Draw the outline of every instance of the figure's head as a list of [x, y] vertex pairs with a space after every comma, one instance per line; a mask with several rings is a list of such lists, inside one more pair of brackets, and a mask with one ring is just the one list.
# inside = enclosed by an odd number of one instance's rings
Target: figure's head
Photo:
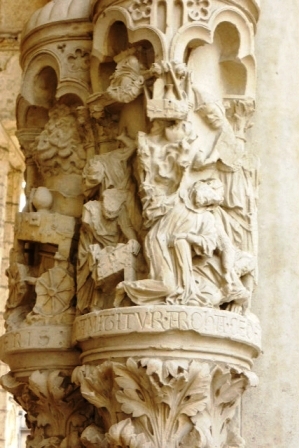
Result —
[[177, 78], [182, 80], [185, 79], [186, 76], [188, 71], [186, 64], [178, 61], [174, 61], [174, 68], [175, 74], [177, 77]]
[[77, 119], [80, 125], [84, 125], [89, 119], [89, 111], [87, 107], [85, 106], [78, 106], [76, 109], [77, 115]]
[[139, 74], [140, 70], [140, 64], [138, 59], [135, 55], [131, 55], [127, 57], [117, 65], [120, 66], [120, 67], [128, 69], [128, 70]]
[[199, 110], [202, 116], [209, 126], [213, 129], [219, 129], [223, 127], [225, 119], [225, 111], [223, 107], [220, 103], [215, 102], [213, 103], [208, 103], [201, 106]]
[[189, 137], [192, 131], [192, 124], [190, 121], [182, 120], [177, 120], [171, 125], [166, 127], [165, 130], [165, 135], [168, 141], [172, 143], [177, 143], [183, 140], [184, 138]]
[[104, 217], [108, 220], [113, 220], [117, 218], [118, 217], [122, 207], [126, 200], [127, 193], [123, 190], [119, 190], [115, 188], [111, 188], [104, 191], [103, 196], [103, 213]]
[[212, 206], [221, 204], [223, 200], [224, 196], [223, 183], [218, 179], [207, 179], [205, 180], [200, 180], [194, 183], [190, 191], [190, 198], [194, 206], [197, 208]]
[[90, 114], [93, 119], [98, 120], [99, 120], [105, 116], [104, 108], [100, 105], [90, 104], [92, 105], [89, 105]]
[[150, 135], [159, 135], [163, 134], [165, 127], [165, 122], [164, 120], [154, 119], [152, 122], [151, 130], [150, 131]]
[[87, 181], [85, 180], [88, 179], [88, 182], [96, 183], [97, 184], [101, 184], [104, 178], [105, 174], [105, 170], [102, 161], [95, 156], [95, 157], [90, 160], [85, 166], [83, 170], [82, 175], [83, 181]]

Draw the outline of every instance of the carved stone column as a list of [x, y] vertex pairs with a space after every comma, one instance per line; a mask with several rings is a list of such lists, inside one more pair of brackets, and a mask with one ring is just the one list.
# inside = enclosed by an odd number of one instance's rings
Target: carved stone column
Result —
[[86, 426], [92, 423], [94, 411], [81, 395], [79, 388], [70, 381], [72, 371], [79, 363], [79, 351], [71, 344], [72, 327], [76, 312], [75, 287], [76, 254], [83, 197], [81, 185], [81, 173], [87, 158], [80, 124], [77, 120], [77, 108], [82, 107], [90, 93], [89, 62], [92, 38], [92, 26], [89, 20], [89, 7], [78, 2], [50, 2], [34, 14], [23, 31], [21, 45], [21, 60], [24, 76], [21, 92], [17, 101], [17, 112], [18, 136], [26, 161], [26, 207], [16, 216], [14, 245], [10, 255], [10, 265], [7, 271], [9, 286], [9, 296], [6, 304], [5, 319], [6, 333], [1, 339], [1, 359], [9, 365], [11, 372], [1, 379], [2, 386], [14, 395], [15, 399], [27, 411], [27, 422], [31, 432], [27, 442], [27, 447], [70, 447], [80, 446], [79, 436]]
[[6, 313], [7, 332], [1, 341], [2, 358], [9, 364], [12, 373], [2, 379], [3, 386], [12, 392], [27, 411], [32, 433], [29, 446], [187, 448], [240, 448], [245, 446], [239, 431], [239, 403], [245, 389], [258, 383], [252, 370], [253, 359], [259, 355], [261, 333], [258, 319], [249, 310], [257, 278], [257, 209], [258, 159], [246, 150], [246, 131], [250, 127], [255, 105], [255, 80], [254, 35], [259, 9], [256, 1], [210, 0], [134, 0], [104, 1], [55, 0], [50, 2], [33, 16], [23, 34], [22, 51], [24, 82], [18, 105], [19, 137], [27, 159], [27, 207], [18, 217], [9, 271], [10, 291]]

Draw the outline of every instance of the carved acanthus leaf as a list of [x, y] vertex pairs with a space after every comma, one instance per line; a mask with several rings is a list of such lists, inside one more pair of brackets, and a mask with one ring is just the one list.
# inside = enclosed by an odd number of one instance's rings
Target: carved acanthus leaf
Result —
[[107, 429], [117, 422], [117, 413], [120, 412], [120, 406], [115, 397], [116, 392], [115, 388], [113, 368], [110, 362], [106, 362], [99, 366], [94, 366], [86, 365], [82, 367], [77, 367], [74, 371], [72, 377], [72, 381], [77, 384], [80, 384], [83, 397], [87, 399], [92, 404], [97, 407]]
[[136, 434], [136, 430], [133, 423], [129, 418], [116, 424], [111, 427], [107, 436], [111, 448], [116, 448], [120, 447], [125, 448], [154, 448], [153, 444], [147, 441], [144, 433]]
[[252, 377], [251, 372], [244, 371], [233, 368], [217, 366], [212, 372], [212, 376], [210, 394], [210, 400], [207, 409], [202, 414], [198, 413], [196, 416], [192, 417], [192, 421], [199, 432], [206, 441], [205, 448], [212, 448], [215, 446], [220, 446], [228, 448], [237, 447], [242, 448], [243, 439], [238, 435], [238, 428], [234, 427], [233, 423], [237, 407], [239, 404], [241, 396], [245, 390], [249, 385], [256, 385], [256, 376]]
[[6, 375], [1, 381], [4, 388], [14, 394], [15, 399], [27, 412], [27, 421], [32, 432], [28, 442], [28, 448], [54, 447], [66, 448], [82, 446], [75, 443], [79, 441], [79, 435], [89, 423], [93, 413], [93, 408], [84, 400], [80, 394], [79, 388], [70, 382], [70, 378], [68, 372], [54, 370], [52, 371], [37, 371], [33, 372], [27, 381], [19, 381], [11, 374]]
[[[166, 446], [174, 436], [179, 440], [191, 429], [190, 420], [185, 416], [192, 416], [204, 410], [208, 402], [210, 378], [210, 370], [208, 365], [195, 362], [175, 361], [162, 361], [155, 359], [142, 359], [139, 363], [134, 360], [130, 359], [125, 366], [119, 365], [115, 366], [116, 381], [121, 389], [116, 396], [122, 407], [123, 412], [139, 419], [149, 442], [153, 440], [154, 446]], [[162, 440], [158, 430], [162, 426]]]
[[180, 371], [180, 366], [174, 378], [170, 380], [169, 384], [163, 387], [163, 402], [167, 403], [171, 409], [176, 409], [178, 416], [181, 414], [185, 414], [188, 416], [192, 416], [204, 410], [207, 404], [208, 394], [208, 390], [210, 379], [210, 370], [208, 364], [201, 364], [195, 361], [192, 361], [188, 370]]

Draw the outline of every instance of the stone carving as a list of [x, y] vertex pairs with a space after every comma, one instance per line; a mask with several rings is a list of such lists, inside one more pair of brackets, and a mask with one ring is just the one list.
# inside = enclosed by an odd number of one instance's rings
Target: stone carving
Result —
[[18, 103], [19, 138], [26, 157], [26, 207], [17, 216], [8, 277], [10, 290], [5, 312], [6, 334], [0, 338], [0, 355], [13, 371], [1, 381], [27, 412], [31, 433], [27, 442], [28, 448], [97, 448], [163, 448], [244, 448], [245, 443], [240, 434], [237, 410], [243, 391], [250, 385], [256, 385], [255, 375], [251, 373], [252, 359], [259, 354], [261, 334], [258, 319], [250, 313], [250, 303], [257, 278], [257, 216], [258, 160], [246, 147], [246, 132], [251, 126], [255, 106], [253, 36], [257, 7], [254, 0], [244, 0], [241, 5], [227, 0], [132, 0], [96, 1], [52, 0], [33, 17], [22, 38], [22, 65], [24, 69], [24, 83]]
[[216, 248], [217, 240], [217, 231], [213, 216], [204, 206], [213, 205], [222, 200], [221, 192], [217, 194], [216, 188], [208, 188], [208, 195], [204, 195], [207, 185], [204, 181], [194, 185], [186, 198], [175, 198], [168, 213], [161, 213], [161, 217], [156, 222], [149, 231], [145, 239], [146, 260], [149, 260], [150, 280], [143, 280], [133, 283], [123, 282], [124, 289], [134, 303], [141, 304], [144, 300], [149, 303], [161, 303], [165, 297], [171, 302], [178, 304], [209, 304], [192, 274], [192, 250], [199, 255], [210, 256]]
[[13, 394], [15, 399], [27, 412], [27, 423], [31, 430], [31, 435], [28, 437], [26, 446], [29, 448], [40, 448], [44, 447], [53, 448], [63, 448], [78, 447], [82, 446], [79, 439], [81, 433], [91, 420], [93, 415], [93, 407], [86, 402], [82, 397], [77, 387], [70, 382], [70, 377], [68, 372], [53, 370], [55, 371], [35, 371], [29, 378], [28, 382], [20, 380], [9, 374], [1, 378], [1, 385], [8, 391]]
[[87, 161], [91, 159], [95, 154], [96, 149], [95, 132], [95, 127], [90, 116], [89, 109], [85, 106], [78, 106], [76, 110], [77, 114], [78, 125], [78, 129], [80, 136], [81, 141], [82, 141], [86, 150], [86, 157]]
[[[9, 280], [9, 299], [6, 305], [6, 325], [9, 330], [15, 329], [19, 325], [31, 324], [40, 320], [45, 320], [55, 322], [69, 321], [74, 319], [74, 304], [72, 300], [75, 294], [74, 281], [74, 272], [72, 248], [76, 224], [74, 218], [50, 212], [53, 198], [48, 189], [39, 186], [32, 199], [32, 206], [37, 207], [38, 212], [25, 212], [17, 214], [16, 223], [15, 246], [11, 253], [11, 263], [7, 273]], [[53, 227], [57, 230], [57, 234], [53, 234]]]
[[237, 138], [241, 140], [246, 141], [246, 132], [253, 124], [251, 120], [253, 114], [255, 109], [255, 103], [253, 99], [237, 100], [232, 99], [225, 101], [226, 114], [231, 124]]
[[[79, 262], [77, 271], [78, 285], [78, 306], [81, 311], [89, 306], [86, 301], [86, 294], [87, 284], [89, 284], [89, 301], [94, 287], [103, 285], [103, 280], [122, 271], [129, 274], [129, 279], [135, 278], [134, 272], [135, 258], [138, 254], [140, 246], [138, 242], [137, 232], [140, 226], [140, 214], [138, 204], [135, 197], [135, 188], [132, 180], [128, 162], [136, 150], [136, 146], [133, 140], [122, 133], [117, 139], [128, 146], [103, 154], [97, 155], [88, 162], [83, 171], [84, 192], [87, 197], [97, 197], [101, 200], [88, 201], [83, 208], [81, 235], [78, 252]], [[98, 307], [103, 308], [103, 299], [96, 298], [101, 301]], [[100, 291], [95, 291], [96, 296], [100, 295]]]
[[138, 146], [138, 170], [140, 185], [140, 193], [143, 205], [143, 215], [145, 219], [144, 227], [150, 227], [156, 219], [153, 215], [155, 215], [154, 210], [162, 201], [167, 202], [167, 198], [177, 191], [190, 164], [190, 145], [195, 139], [191, 123], [187, 121], [177, 121], [176, 123], [166, 126], [164, 122], [156, 120], [153, 123], [150, 134], [139, 133]]
[[[204, 166], [212, 162], [216, 163], [217, 173], [224, 186], [224, 200], [221, 208], [217, 209], [221, 215], [221, 219], [228, 235], [236, 248], [243, 252], [243, 259], [247, 257], [247, 263], [241, 262], [242, 276], [253, 277], [254, 267], [254, 261], [253, 257], [256, 256], [256, 212], [257, 180], [256, 169], [252, 166], [249, 168], [244, 149], [239, 140], [235, 138], [233, 131], [226, 118], [222, 106], [214, 103], [201, 106], [200, 110], [209, 126], [215, 131], [215, 142], [209, 157], [203, 160], [201, 155], [196, 157], [193, 163], [193, 169], [203, 169]], [[246, 283], [246, 278], [245, 282], [251, 292], [252, 290], [252, 282]], [[238, 115], [239, 127], [242, 120], [241, 113], [234, 116]]]
[[144, 81], [142, 74], [140, 63], [136, 56], [132, 55], [126, 56], [124, 58], [122, 54], [115, 60], [119, 61], [116, 66], [115, 71], [111, 77], [111, 81], [109, 86], [107, 90], [107, 94], [114, 100], [123, 103], [127, 103], [133, 101], [141, 93]]
[[53, 316], [61, 313], [67, 310], [71, 305], [71, 301], [74, 296], [75, 290], [74, 280], [66, 271], [60, 267], [55, 267], [50, 269], [37, 279], [35, 288], [37, 296], [35, 305], [32, 312], [48, 316]]
[[123, 133], [117, 137], [118, 141], [123, 142], [125, 147], [103, 154], [97, 155], [88, 162], [85, 166], [82, 174], [84, 187], [84, 193], [87, 198], [94, 197], [96, 193], [100, 190], [99, 194], [107, 189], [112, 188], [119, 190], [127, 190], [129, 192], [132, 187], [131, 174], [131, 170], [128, 162], [136, 150], [136, 145], [134, 141]]
[[143, 88], [145, 80], [146, 71], [136, 55], [137, 50], [133, 48], [122, 52], [114, 57], [114, 61], [116, 62], [116, 67], [109, 79], [109, 85], [106, 91], [100, 93], [93, 96], [89, 99], [94, 103], [96, 103], [93, 107], [97, 106], [98, 112], [100, 115], [104, 115], [104, 108], [114, 103], [129, 103], [136, 99], [143, 91]]
[[75, 118], [68, 107], [64, 105], [58, 105], [49, 111], [49, 120], [41, 134], [37, 139], [37, 146], [34, 154], [35, 159], [45, 178], [62, 173], [74, 174], [80, 174], [85, 164], [86, 156], [82, 146], [77, 128], [77, 123]]
[[136, 0], [130, 5], [129, 10], [130, 12], [133, 20], [138, 21], [144, 19], [148, 19], [150, 16], [151, 12], [152, 0]]
[[89, 69], [90, 61], [90, 56], [89, 52], [83, 49], [77, 48], [74, 53], [69, 55], [67, 59], [70, 65], [72, 71], [85, 71]]
[[179, 61], [162, 61], [159, 63], [154, 63], [150, 69], [150, 73], [155, 79], [152, 86], [148, 86], [145, 90], [148, 117], [152, 119], [156, 118], [181, 119], [186, 118], [190, 107], [189, 98], [191, 87], [191, 74], [188, 70], [186, 64]]
[[235, 412], [242, 392], [250, 385], [256, 385], [256, 380], [253, 374], [234, 368], [184, 360], [179, 361], [144, 358], [137, 360], [130, 358], [125, 364], [108, 361], [100, 366], [88, 366], [78, 367], [73, 374], [73, 380], [80, 385], [82, 394], [88, 401], [96, 406], [104, 424], [101, 432], [94, 427], [84, 434], [90, 442], [97, 436], [101, 446], [142, 447], [170, 447], [181, 446], [193, 448], [197, 446], [211, 448], [215, 446], [241, 447], [244, 441], [236, 434], [232, 424]]
[[210, 14], [211, 2], [208, 0], [192, 0], [188, 2], [188, 15], [191, 20], [195, 20], [208, 19]]
[[[104, 279], [125, 268], [131, 256], [138, 254], [140, 245], [137, 240], [137, 236], [130, 220], [125, 206], [126, 196], [126, 192], [112, 188], [104, 191], [102, 201], [90, 201], [85, 205], [82, 218], [83, 222], [78, 253], [79, 254], [78, 277], [78, 306], [80, 310], [84, 310], [87, 305], [86, 300], [87, 297], [92, 298], [92, 291], [96, 284], [101, 284]], [[117, 257], [121, 256], [120, 266], [116, 267]], [[87, 283], [90, 283], [88, 296], [86, 296]], [[128, 243], [127, 244], [121, 243], [125, 239]]]

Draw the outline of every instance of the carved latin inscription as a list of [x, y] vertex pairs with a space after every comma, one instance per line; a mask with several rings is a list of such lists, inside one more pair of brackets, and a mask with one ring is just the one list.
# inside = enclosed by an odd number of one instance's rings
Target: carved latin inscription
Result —
[[250, 343], [259, 347], [261, 341], [260, 326], [257, 320], [251, 320], [234, 313], [230, 313], [194, 307], [187, 308], [174, 306], [157, 306], [155, 307], [144, 307], [124, 308], [116, 310], [107, 310], [99, 312], [94, 312], [76, 319], [74, 330], [74, 335], [77, 340], [82, 341], [90, 337], [103, 337], [115, 335], [119, 335], [134, 332], [141, 333], [159, 333], [173, 330], [186, 331], [194, 331], [202, 335], [210, 335], [216, 337], [225, 337]]

